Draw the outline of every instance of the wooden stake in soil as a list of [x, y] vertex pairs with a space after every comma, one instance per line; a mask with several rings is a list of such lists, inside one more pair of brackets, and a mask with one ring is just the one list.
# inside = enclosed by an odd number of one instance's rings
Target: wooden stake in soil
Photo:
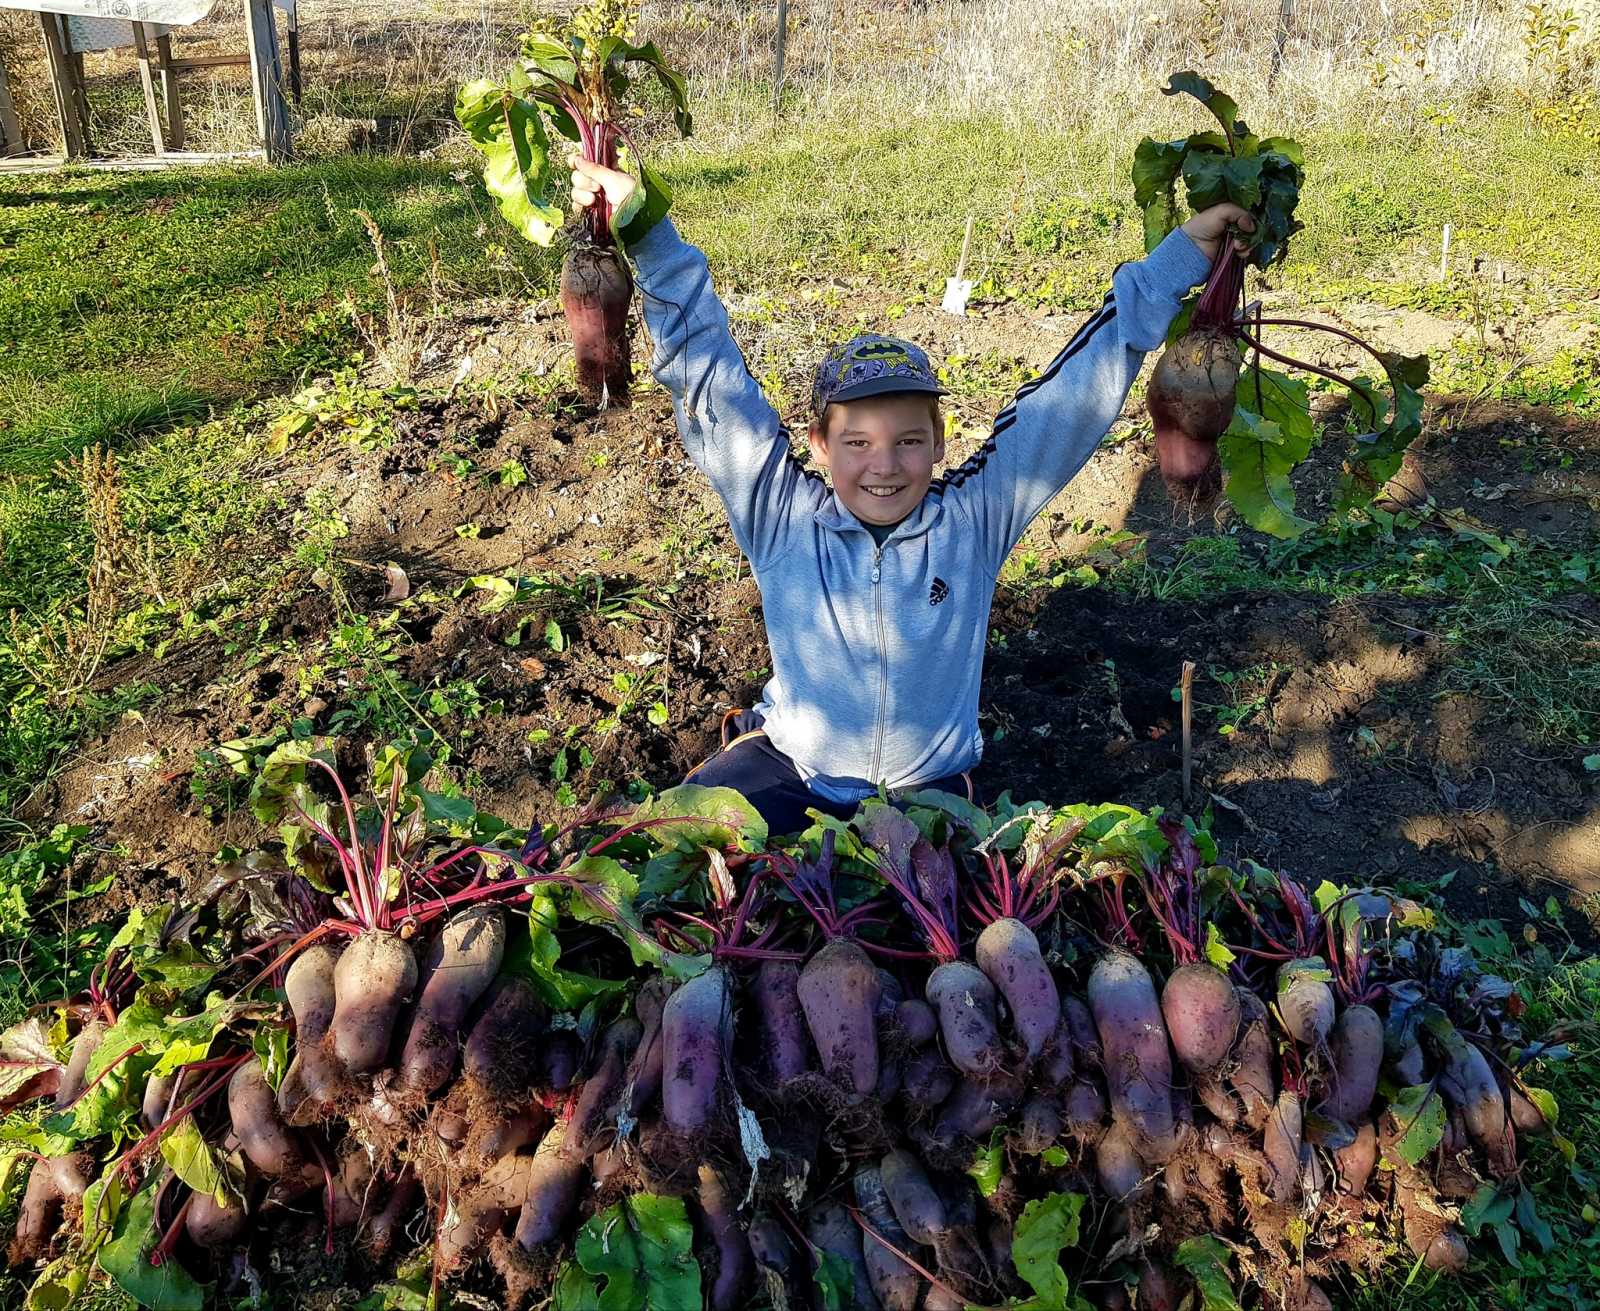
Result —
[[774, 46], [774, 66], [772, 111], [775, 116], [779, 113], [784, 76], [788, 10], [788, 0], [778, 0]]
[[1180, 682], [1181, 695], [1182, 745], [1182, 794], [1185, 807], [1189, 806], [1191, 798], [1192, 758], [1192, 677], [1195, 667], [1193, 662], [1185, 661], [1182, 666]]
[[1277, 26], [1275, 30], [1267, 83], [1269, 89], [1273, 88], [1281, 70], [1286, 46], [1294, 16], [1294, 0], [1280, 0]]

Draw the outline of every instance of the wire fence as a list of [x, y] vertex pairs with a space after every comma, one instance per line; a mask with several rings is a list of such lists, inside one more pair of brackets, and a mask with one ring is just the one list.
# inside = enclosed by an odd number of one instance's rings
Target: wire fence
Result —
[[[1535, 3], [1515, 0], [793, 0], [788, 5], [783, 94], [774, 97], [776, 0], [643, 0], [640, 25], [688, 75], [697, 101], [727, 110], [701, 120], [733, 132], [776, 100], [796, 112], [965, 113], [1069, 130], [1092, 130], [1098, 119], [1125, 120], [1131, 109], [1160, 110], [1159, 88], [1171, 70], [1194, 66], [1232, 87], [1273, 88], [1274, 121], [1294, 126], [1364, 114], [1427, 115], [1486, 103], [1527, 105], [1557, 93], [1579, 104], [1600, 90], [1600, 0]], [[307, 155], [353, 149], [428, 151], [452, 133], [451, 103], [461, 81], [506, 67], [529, 17], [576, 6], [520, 0], [438, 0], [396, 5], [374, 0], [300, 0], [295, 18], [299, 96], [294, 109], [297, 149]], [[244, 152], [259, 146], [248, 68], [219, 66], [185, 70], [178, 79], [187, 150]], [[150, 153], [151, 131], [133, 48], [126, 46], [82, 53], [94, 153], [113, 156]], [[37, 13], [0, 9], [0, 51], [25, 144], [36, 149], [57, 147], [55, 116]], [[220, 56], [245, 50], [244, 0], [219, 0], [205, 21], [169, 35], [177, 59]], [[287, 75], [290, 22], [276, 10]]]

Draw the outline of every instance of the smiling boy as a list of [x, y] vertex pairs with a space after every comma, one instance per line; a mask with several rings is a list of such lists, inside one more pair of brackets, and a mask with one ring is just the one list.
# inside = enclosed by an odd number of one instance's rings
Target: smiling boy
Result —
[[[1142, 260], [1119, 266], [1104, 302], [1048, 367], [1001, 410], [986, 443], [961, 465], [933, 478], [945, 455], [938, 382], [925, 353], [910, 342], [866, 333], [830, 350], [815, 372], [808, 439], [815, 469], [794, 458], [788, 432], [746, 367], [700, 251], [682, 241], [669, 218], [628, 237], [653, 343], [652, 374], [671, 391], [679, 431], [689, 456], [717, 490], [762, 593], [773, 671], [756, 707], [724, 721], [724, 748], [689, 775], [690, 783], [736, 787], [761, 812], [775, 835], [805, 827], [807, 807], [847, 817], [869, 795], [922, 788], [971, 793], [970, 772], [981, 756], [978, 702], [990, 607], [1001, 565], [1029, 523], [1085, 463], [1119, 413], [1146, 352], [1160, 346], [1184, 294], [1203, 280], [1230, 225], [1249, 232], [1255, 225], [1246, 210], [1223, 204], [1193, 217]], [[574, 204], [581, 211], [602, 194], [620, 211], [636, 187], [627, 175], [574, 159]]]

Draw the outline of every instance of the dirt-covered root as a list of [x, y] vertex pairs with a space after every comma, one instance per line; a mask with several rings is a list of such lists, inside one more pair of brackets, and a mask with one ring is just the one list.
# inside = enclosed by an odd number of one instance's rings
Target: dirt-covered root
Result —
[[477, 1258], [525, 1197], [532, 1162], [530, 1157], [513, 1155], [502, 1159], [474, 1184], [449, 1193], [428, 1192], [428, 1206], [433, 1214], [447, 1217], [440, 1227], [435, 1239], [435, 1259], [442, 1274], [449, 1275], [465, 1268]]
[[353, 1086], [332, 1048], [331, 1040], [325, 1032], [314, 1041], [297, 1042], [295, 1054], [278, 1090], [278, 1105], [285, 1122], [292, 1126], [303, 1127], [331, 1119], [361, 1100], [359, 1090]]
[[504, 974], [494, 982], [479, 1003], [479, 1013], [467, 1035], [462, 1054], [462, 1075], [459, 1081], [475, 1087], [485, 1102], [503, 1106], [520, 1104], [541, 1080], [542, 1060], [550, 1038], [546, 1030], [548, 1011], [535, 989], [526, 979]]
[[413, 1169], [403, 1168], [391, 1184], [387, 1199], [370, 1218], [361, 1239], [361, 1248], [369, 1259], [376, 1262], [384, 1260], [395, 1247], [397, 1239], [403, 1235], [405, 1224], [413, 1209], [419, 1189], [419, 1183]]
[[1385, 1160], [1392, 1166], [1391, 1202], [1388, 1209], [1392, 1220], [1398, 1218], [1400, 1235], [1408, 1249], [1429, 1269], [1458, 1273], [1465, 1268], [1468, 1257], [1465, 1241], [1456, 1225], [1456, 1209], [1442, 1200], [1430, 1175], [1407, 1163], [1397, 1150], [1398, 1131], [1391, 1114], [1379, 1135]]
[[496, 1233], [490, 1245], [489, 1256], [491, 1264], [505, 1283], [505, 1306], [508, 1311], [513, 1311], [549, 1293], [566, 1253], [566, 1243], [551, 1243], [530, 1252], [505, 1233]]
[[599, 1152], [589, 1161], [592, 1181], [589, 1203], [597, 1213], [629, 1197], [642, 1193], [657, 1193], [641, 1166], [638, 1150], [632, 1142], [618, 1140]]
[[429, 1109], [425, 1099], [408, 1092], [383, 1074], [369, 1082], [360, 1081], [366, 1097], [349, 1106], [344, 1114], [353, 1135], [369, 1147], [378, 1169], [387, 1171], [398, 1168], [426, 1121]]
[[662, 1195], [687, 1196], [698, 1187], [698, 1168], [707, 1161], [723, 1166], [731, 1166], [740, 1155], [737, 1141], [728, 1139], [725, 1135], [683, 1134], [674, 1131], [664, 1121], [655, 1120], [646, 1123], [640, 1130], [636, 1152], [636, 1165], [641, 1177], [649, 1182], [649, 1191]]
[[[803, 1103], [783, 1107], [775, 1113], [766, 1113], [764, 1108], [757, 1111], [770, 1156], [761, 1166], [756, 1183], [756, 1200], [792, 1206], [798, 1205], [813, 1186], [824, 1151], [825, 1129], [824, 1122]], [[872, 1142], [881, 1134], [881, 1122], [873, 1127]]]
[[893, 1131], [886, 1119], [886, 1106], [874, 1096], [863, 1097], [842, 1086], [826, 1073], [813, 1071], [788, 1082], [781, 1091], [785, 1115], [810, 1119], [820, 1126], [821, 1139], [832, 1145], [848, 1143], [864, 1149], [876, 1144], [885, 1144], [878, 1151], [886, 1150], [893, 1137]]
[[82, 1212], [82, 1200], [96, 1165], [93, 1155], [86, 1151], [58, 1157], [45, 1157], [35, 1161], [23, 1198], [15, 1234], [8, 1250], [8, 1261], [13, 1266], [34, 1260], [47, 1254], [58, 1234], [69, 1234], [78, 1228]]
[[1181, 1146], [1162, 1168], [1161, 1185], [1157, 1192], [1156, 1209], [1164, 1233], [1203, 1233], [1223, 1231], [1238, 1215], [1238, 1202], [1228, 1187], [1225, 1172], [1219, 1162], [1206, 1150], [1201, 1134], [1191, 1133], [1185, 1135]]

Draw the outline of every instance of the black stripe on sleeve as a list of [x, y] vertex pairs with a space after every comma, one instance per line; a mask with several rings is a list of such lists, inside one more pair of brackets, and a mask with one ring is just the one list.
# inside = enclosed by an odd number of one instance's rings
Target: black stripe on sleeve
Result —
[[1086, 322], [1045, 370], [1020, 388], [1013, 399], [996, 417], [990, 436], [978, 450], [961, 465], [941, 476], [930, 490], [941, 495], [951, 487], [958, 488], [982, 470], [999, 437], [1016, 422], [1016, 405], [1055, 377], [1067, 361], [1087, 346], [1097, 332], [1115, 318], [1116, 309], [1112, 294], [1108, 293], [1096, 315]]

